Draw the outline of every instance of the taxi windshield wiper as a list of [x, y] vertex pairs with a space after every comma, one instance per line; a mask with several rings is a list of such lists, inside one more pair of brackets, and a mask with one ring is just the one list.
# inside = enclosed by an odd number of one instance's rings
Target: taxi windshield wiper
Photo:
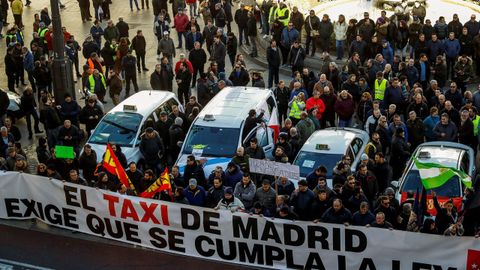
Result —
[[129, 131], [133, 133], [136, 133], [136, 130], [131, 129], [120, 125], [117, 123], [113, 122], [109, 120], [104, 120], [104, 122], [105, 122], [121, 129], [123, 129]]

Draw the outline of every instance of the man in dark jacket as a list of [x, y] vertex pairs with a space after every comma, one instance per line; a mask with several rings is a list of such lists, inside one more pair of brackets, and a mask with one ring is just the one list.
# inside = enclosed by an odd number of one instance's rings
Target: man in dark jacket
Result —
[[206, 206], [212, 208], [216, 207], [219, 201], [223, 198], [225, 191], [225, 187], [221, 178], [215, 178], [213, 181], [213, 185], [207, 192], [206, 202]]
[[308, 190], [308, 185], [306, 180], [300, 180], [298, 183], [298, 190], [293, 192], [291, 195], [291, 205], [293, 206], [293, 210], [298, 216], [300, 220], [308, 221], [312, 219], [311, 206], [315, 198], [315, 194], [309, 189]]
[[205, 51], [201, 46], [201, 45], [200, 41], [196, 41], [194, 45], [194, 49], [191, 50], [189, 54], [189, 60], [192, 64], [193, 69], [192, 84], [192, 88], [195, 87], [196, 82], [197, 78], [197, 74], [201, 74], [204, 73], [204, 66], [207, 60], [207, 56]]
[[137, 60], [135, 56], [134, 57], [130, 48], [127, 54], [127, 55], [122, 58], [122, 68], [124, 72], [125, 76], [126, 87], [125, 88], [126, 92], [126, 96], [129, 96], [130, 92], [130, 82], [134, 83], [133, 84], [135, 93], [139, 91], [139, 88], [137, 82], [137, 74], [135, 69], [137, 65]]
[[0, 91], [0, 120], [2, 123], [7, 112], [7, 110], [9, 106], [10, 101], [8, 96], [6, 92], [4, 91]]
[[275, 40], [272, 39], [270, 43], [270, 47], [267, 48], [267, 59], [269, 71], [268, 76], [268, 88], [272, 88], [273, 84], [274, 81], [276, 86], [279, 82], [279, 69], [281, 62], [280, 53]]
[[78, 127], [77, 127], [70, 122], [70, 120], [64, 120], [64, 125], [59, 128], [58, 132], [57, 141], [58, 141], [60, 145], [67, 146], [71, 146], [75, 149], [77, 150], [80, 141], [82, 136], [81, 132]]
[[173, 159], [177, 158], [180, 152], [180, 148], [177, 144], [185, 139], [185, 134], [182, 128], [183, 122], [182, 118], [180, 117], [176, 117], [173, 125], [170, 126], [169, 131], [169, 150], [171, 155]]
[[240, 5], [240, 9], [239, 9], [235, 12], [234, 19], [238, 27], [239, 33], [238, 37], [239, 39], [239, 46], [243, 45], [244, 39], [247, 46], [251, 46], [248, 40], [247, 28], [248, 14], [248, 10], [245, 9], [245, 6], [242, 2]]
[[188, 69], [187, 65], [184, 61], [181, 65], [179, 70], [176, 76], [176, 81], [178, 85], [178, 97], [181, 104], [185, 104], [186, 101], [188, 101], [190, 92], [190, 84], [192, 79], [192, 75]]
[[248, 116], [245, 121], [244, 128], [242, 134], [242, 141], [257, 125], [257, 124], [261, 123], [264, 115], [264, 113], [262, 110], [261, 112], [257, 117], [256, 115], [256, 111], [255, 109], [251, 109], [249, 112]]
[[101, 109], [96, 105], [96, 100], [93, 98], [89, 98], [88, 101], [87, 105], [81, 110], [80, 115], [80, 121], [81, 123], [86, 125], [86, 130], [89, 137], [91, 134], [91, 130], [95, 128], [99, 122], [103, 115], [103, 113]]
[[476, 150], [475, 144], [476, 145], [475, 141], [476, 139], [474, 135], [474, 126], [469, 116], [469, 111], [464, 109], [461, 113], [461, 121], [458, 132], [458, 138], [460, 143], [467, 145], [471, 147]]
[[156, 133], [152, 127], [148, 127], [142, 137], [140, 145], [140, 151], [144, 157], [145, 167], [144, 169], [150, 169], [155, 170], [157, 174], [160, 173], [161, 165], [160, 163], [161, 159], [165, 153], [165, 150], [163, 142], [160, 136]]
[[203, 39], [202, 35], [198, 30], [196, 26], [192, 25], [189, 30], [190, 30], [185, 36], [186, 45], [185, 46], [188, 51], [190, 51], [194, 49], [194, 44], [197, 42], [203, 43]]
[[137, 59], [137, 69], [140, 74], [141, 72], [140, 66], [142, 66], [143, 71], [148, 71], [145, 64], [146, 45], [146, 41], [144, 36], [142, 30], [137, 30], [137, 35], [132, 39], [131, 48], [136, 51], [135, 52]]
[[333, 31], [333, 25], [330, 20], [328, 15], [324, 14], [319, 26], [319, 33], [320, 41], [322, 52], [328, 52], [329, 50], [330, 41]]
[[215, 36], [213, 40], [215, 40], [214, 41], [211, 47], [210, 54], [210, 61], [214, 61], [217, 63], [218, 67], [218, 72], [224, 72], [225, 70], [225, 66], [226, 48], [224, 44], [221, 40], [219, 36]]
[[229, 80], [232, 81], [233, 85], [236, 86], [245, 86], [249, 83], [250, 79], [248, 72], [238, 63], [236, 63], [233, 70], [229, 77]]
[[119, 37], [118, 40], [123, 37], [129, 38], [129, 32], [128, 34], [129, 29], [129, 25], [123, 19], [123, 17], [119, 17], [118, 19], [118, 23], [116, 24], [116, 28], [117, 28], [119, 33]]
[[405, 130], [401, 127], [397, 127], [396, 132], [395, 130], [395, 135], [392, 140], [391, 153], [391, 157], [390, 164], [392, 164], [393, 175], [392, 179], [398, 179], [401, 175], [406, 165], [406, 163], [410, 156], [409, 146], [405, 138]]
[[207, 183], [204, 171], [201, 165], [198, 164], [195, 158], [195, 156], [191, 155], [190, 154], [187, 158], [187, 163], [185, 167], [184, 174], [184, 179], [196, 179], [199, 186], [206, 187]]
[[355, 179], [359, 182], [362, 188], [364, 194], [367, 198], [368, 199], [370, 204], [374, 204], [373, 203], [379, 191], [379, 189], [377, 179], [374, 174], [370, 171], [368, 170], [367, 165], [363, 164], [361, 164], [358, 171], [355, 175]]
[[256, 20], [253, 12], [252, 11], [248, 12], [247, 31], [248, 38], [250, 42], [251, 47], [251, 51], [250, 56], [255, 57], [259, 56], [258, 55], [257, 48], [256, 44], [257, 30]]
[[289, 58], [289, 62], [291, 66], [292, 71], [292, 75], [297, 71], [302, 72], [304, 65], [304, 60], [306, 56], [305, 50], [303, 48], [299, 42], [300, 41], [295, 41], [290, 51]]

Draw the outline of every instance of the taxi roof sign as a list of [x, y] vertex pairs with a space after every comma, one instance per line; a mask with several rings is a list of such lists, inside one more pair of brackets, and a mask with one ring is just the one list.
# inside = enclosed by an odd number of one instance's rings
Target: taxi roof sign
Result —
[[418, 155], [418, 158], [422, 159], [426, 159], [431, 158], [431, 154], [429, 152], [425, 151], [420, 151]]
[[316, 145], [315, 149], [318, 150], [330, 150], [329, 146], [326, 144], [316, 144]]
[[130, 105], [126, 104], [123, 106], [123, 110], [126, 111], [137, 111], [137, 106], [135, 105]]

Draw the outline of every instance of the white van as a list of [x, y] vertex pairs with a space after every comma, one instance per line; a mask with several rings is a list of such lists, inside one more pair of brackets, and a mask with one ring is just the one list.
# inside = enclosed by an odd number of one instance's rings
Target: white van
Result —
[[126, 99], [116, 106], [103, 117], [92, 133], [87, 142], [97, 154], [97, 162], [101, 162], [107, 143], [113, 143], [120, 146], [128, 161], [142, 162], [143, 157], [139, 150], [140, 140], [140, 136], [145, 129], [145, 123], [149, 118], [155, 123], [159, 121], [161, 112], [165, 111], [169, 114], [172, 110], [172, 106], [177, 105], [183, 113], [183, 108], [174, 93], [166, 91], [153, 91], [145, 90], [134, 94]]
[[[271, 157], [274, 146], [274, 137], [275, 129], [271, 127], [278, 127], [278, 111], [276, 101], [273, 93], [270, 89], [266, 89], [250, 87], [228, 87], [221, 90], [203, 109], [193, 122], [182, 145], [181, 151], [176, 163], [180, 167], [180, 171], [183, 172], [187, 157], [192, 154], [198, 159], [206, 159], [204, 166], [204, 171], [207, 177], [214, 170], [216, 166], [221, 166], [225, 169], [228, 163], [235, 154], [238, 147], [242, 145], [248, 146], [251, 138], [256, 137], [258, 141], [258, 145], [263, 148], [267, 157]], [[259, 125], [248, 134], [242, 136], [245, 121], [251, 109], [255, 109], [258, 115], [264, 110], [263, 119], [266, 125]]]

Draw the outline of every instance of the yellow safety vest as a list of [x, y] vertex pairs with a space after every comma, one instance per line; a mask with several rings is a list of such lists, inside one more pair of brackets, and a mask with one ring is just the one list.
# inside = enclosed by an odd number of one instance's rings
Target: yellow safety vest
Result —
[[284, 7], [286, 8], [277, 8], [276, 13], [276, 18], [279, 18], [284, 16], [287, 11], [288, 13], [288, 17], [279, 21], [285, 26], [287, 26], [289, 21], [290, 21], [290, 13], [288, 7]]
[[380, 84], [379, 85], [378, 79], [376, 79], [374, 85], [374, 99], [383, 101], [384, 100], [384, 96], [387, 84], [387, 80], [385, 79], [382, 80]]
[[[302, 110], [299, 109], [298, 104], [299, 101], [294, 101], [291, 106], [291, 107], [290, 111], [289, 116], [292, 117], [296, 119], [300, 119], [301, 118], [301, 114]], [[304, 103], [303, 101], [300, 102]]]
[[269, 23], [273, 23], [277, 17], [277, 11], [278, 7], [276, 6], [272, 6], [270, 9], [269, 15], [269, 19], [268, 21]]
[[480, 120], [480, 116], [478, 115], [476, 115], [474, 120], [472, 121], [474, 126], [474, 136], [477, 137], [478, 133], [479, 124]]
[[[90, 88], [89, 90], [93, 95], [95, 92], [95, 79], [93, 74], [89, 76], [89, 84]], [[104, 77], [101, 73], [99, 74], [103, 85], [104, 85], [104, 86], [106, 90], [106, 82]]]

